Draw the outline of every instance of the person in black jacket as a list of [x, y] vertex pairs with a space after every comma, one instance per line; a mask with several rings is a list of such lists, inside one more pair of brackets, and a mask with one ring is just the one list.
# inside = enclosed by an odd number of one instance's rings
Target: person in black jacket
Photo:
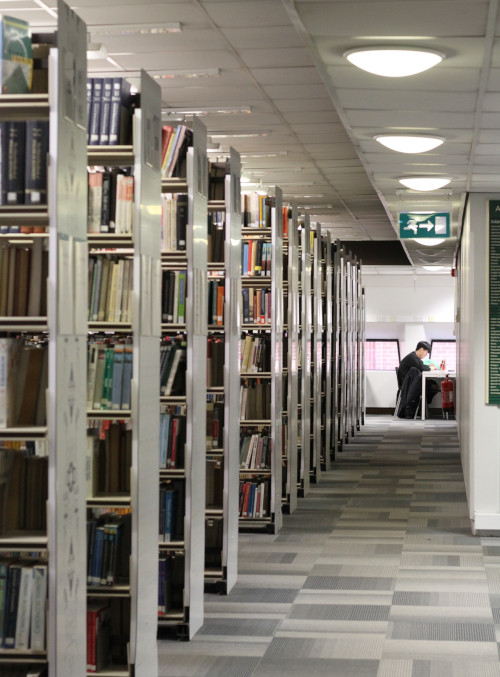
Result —
[[[433, 370], [437, 368], [433, 365], [425, 365], [423, 361], [430, 351], [431, 346], [425, 341], [419, 341], [414, 352], [410, 353], [401, 360], [398, 372], [398, 381], [402, 386], [406, 378], [412, 368], [416, 368], [419, 372]], [[418, 400], [421, 394], [421, 384], [416, 388], [414, 387], [408, 390], [408, 395], [412, 398], [408, 397], [404, 403], [404, 414], [406, 418], [413, 418], [418, 404]], [[426, 396], [427, 404], [429, 404], [435, 395], [440, 389], [438, 383], [432, 379], [426, 379]]]

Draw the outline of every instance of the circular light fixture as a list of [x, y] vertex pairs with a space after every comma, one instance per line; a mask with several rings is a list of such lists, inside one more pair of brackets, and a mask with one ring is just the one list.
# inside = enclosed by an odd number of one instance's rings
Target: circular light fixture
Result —
[[367, 46], [346, 51], [343, 56], [357, 67], [370, 73], [387, 77], [404, 77], [416, 74], [429, 69], [441, 62], [446, 57], [443, 53], [423, 48], [396, 46]]
[[439, 177], [403, 177], [398, 179], [401, 184], [410, 189], [423, 192], [436, 190], [442, 188], [451, 182], [451, 178]]
[[445, 240], [445, 238], [414, 238], [413, 241], [419, 243], [420, 245], [427, 246], [436, 246], [442, 244]]
[[444, 142], [444, 138], [435, 136], [409, 135], [387, 134], [385, 135], [377, 135], [374, 137], [376, 141], [388, 148], [395, 151], [405, 153], [422, 153], [438, 147]]

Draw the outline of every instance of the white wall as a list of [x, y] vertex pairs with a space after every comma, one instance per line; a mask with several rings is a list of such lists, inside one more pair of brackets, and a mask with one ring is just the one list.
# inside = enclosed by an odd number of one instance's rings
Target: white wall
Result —
[[[447, 339], [454, 340], [455, 290], [455, 280], [449, 275], [417, 275], [407, 274], [401, 275], [370, 273], [369, 269], [363, 268], [363, 285], [365, 289], [366, 313], [366, 339], [397, 338], [400, 342], [401, 358], [414, 350], [419, 340]], [[383, 408], [394, 407], [397, 388], [395, 372], [368, 371], [366, 381], [366, 407]]]
[[500, 410], [498, 406], [486, 404], [487, 336], [488, 309], [487, 304], [487, 217], [488, 199], [500, 199], [500, 194], [471, 194], [466, 215], [459, 265], [458, 324], [459, 382], [457, 392], [457, 412], [462, 460], [470, 514], [473, 530], [500, 530]]

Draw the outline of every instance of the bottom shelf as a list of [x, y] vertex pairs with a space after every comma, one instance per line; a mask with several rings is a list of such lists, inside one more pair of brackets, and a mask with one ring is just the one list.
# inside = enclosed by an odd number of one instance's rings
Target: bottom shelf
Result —
[[94, 677], [130, 677], [130, 672], [127, 667], [123, 666], [124, 667], [112, 667], [106, 668], [97, 672], [87, 672], [87, 675]]

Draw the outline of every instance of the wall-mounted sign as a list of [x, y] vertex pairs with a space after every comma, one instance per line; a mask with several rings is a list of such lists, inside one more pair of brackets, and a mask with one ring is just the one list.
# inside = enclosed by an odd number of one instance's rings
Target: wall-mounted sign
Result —
[[450, 214], [445, 212], [441, 213], [424, 214], [418, 213], [405, 213], [401, 212], [399, 215], [400, 235], [400, 239], [419, 238], [450, 238]]
[[500, 401], [500, 286], [499, 282], [500, 264], [500, 200], [489, 200], [488, 234], [488, 305], [487, 328], [488, 334], [487, 351], [487, 403], [499, 405]]

